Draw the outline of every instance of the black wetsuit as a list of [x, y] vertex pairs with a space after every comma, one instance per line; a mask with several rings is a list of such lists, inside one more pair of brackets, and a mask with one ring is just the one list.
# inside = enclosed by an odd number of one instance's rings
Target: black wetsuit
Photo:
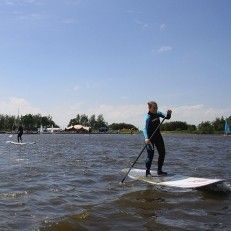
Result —
[[[160, 132], [160, 127], [152, 137], [150, 141], [152, 143], [147, 145], [147, 150], [146, 169], [149, 173], [151, 168], [153, 158], [154, 156], [154, 146], [156, 146], [159, 155], [158, 162], [158, 172], [160, 172], [162, 171], [162, 167], [164, 163], [165, 155], [165, 147], [164, 142], [162, 136]], [[146, 116], [145, 120], [145, 124], [144, 133], [145, 139], [149, 139], [160, 123], [160, 119], [158, 118], [164, 118], [165, 116], [164, 114], [160, 112], [154, 113], [149, 112]], [[171, 118], [171, 114], [167, 114], [166, 119], [170, 119]]]
[[23, 128], [22, 126], [19, 126], [18, 131], [18, 137], [17, 135], [18, 142], [22, 142]]

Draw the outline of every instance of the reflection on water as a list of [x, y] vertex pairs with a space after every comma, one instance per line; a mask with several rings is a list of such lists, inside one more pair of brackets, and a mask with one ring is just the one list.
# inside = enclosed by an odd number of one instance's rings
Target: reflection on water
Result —
[[[226, 181], [223, 185], [203, 190], [184, 190], [173, 188], [157, 187], [140, 182], [132, 181], [127, 178], [124, 185], [119, 184], [123, 176], [121, 169], [129, 167], [139, 153], [143, 146], [143, 136], [135, 135], [43, 135], [25, 135], [23, 140], [32, 142], [36, 141], [35, 145], [19, 146], [4, 143], [10, 138], [6, 135], [0, 135], [0, 153], [1, 157], [0, 168], [0, 217], [0, 230], [116, 230], [120, 229], [135, 230], [229, 230], [231, 225], [230, 218], [231, 213], [230, 194], [230, 181]], [[184, 135], [164, 135], [167, 152], [165, 168], [168, 172], [191, 176], [230, 179], [230, 162], [231, 154], [230, 137], [216, 136]], [[145, 152], [139, 160], [136, 167], [144, 168]], [[157, 154], [151, 168], [156, 169], [156, 162]]]

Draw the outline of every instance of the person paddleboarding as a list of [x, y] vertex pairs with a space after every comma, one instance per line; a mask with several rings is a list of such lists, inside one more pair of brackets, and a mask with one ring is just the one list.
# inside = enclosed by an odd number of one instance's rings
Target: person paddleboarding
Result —
[[22, 142], [23, 128], [21, 124], [20, 124], [18, 128], [18, 136], [17, 134], [18, 143], [21, 142], [22, 144]]
[[[152, 101], [148, 102], [148, 112], [146, 116], [145, 117], [145, 121], [144, 134], [147, 152], [146, 167], [146, 177], [151, 175], [150, 171], [154, 154], [154, 146], [156, 147], [159, 155], [158, 160], [158, 167], [157, 174], [160, 176], [166, 176], [167, 172], [162, 171], [163, 163], [164, 165], [165, 155], [165, 148], [164, 141], [159, 128], [158, 127], [160, 124], [160, 118], [170, 119], [171, 117], [172, 111], [168, 109], [166, 116], [161, 112], [158, 111], [158, 106], [156, 102]], [[156, 130], [157, 128], [157, 130], [153, 136], [152, 135], [155, 130]]]

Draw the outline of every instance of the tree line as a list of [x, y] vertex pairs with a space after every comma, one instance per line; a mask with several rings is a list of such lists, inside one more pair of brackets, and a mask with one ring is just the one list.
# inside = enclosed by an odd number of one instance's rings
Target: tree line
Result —
[[124, 129], [138, 131], [138, 128], [131, 124], [123, 123], [113, 123], [109, 125], [109, 123], [105, 121], [105, 120], [102, 114], [101, 114], [96, 117], [96, 115], [94, 114], [90, 116], [88, 116], [85, 114], [77, 114], [76, 117], [70, 120], [68, 126], [71, 126], [79, 124], [84, 126], [88, 126], [91, 127], [91, 130], [98, 130], [102, 131], [115, 130], [120, 130]]
[[17, 116], [17, 117], [12, 115], [12, 116], [0, 114], [0, 131], [13, 131], [17, 130], [19, 125], [22, 125], [26, 131], [37, 131], [38, 129], [41, 125], [44, 127], [49, 127], [53, 126], [54, 127], [58, 127], [56, 123], [55, 123], [50, 115], [46, 116], [43, 116], [39, 114], [34, 115], [30, 114], [27, 114], [23, 116]]
[[94, 115], [89, 116], [85, 114], [77, 114], [75, 118], [71, 119], [68, 124], [68, 128], [69, 126], [73, 126], [79, 124], [84, 126], [88, 126], [91, 127], [92, 130], [96, 130], [101, 128], [104, 127], [108, 127], [108, 123], [105, 120], [102, 114], [101, 114], [96, 117], [96, 115], [92, 114]]
[[114, 123], [110, 125], [109, 124], [109, 129], [112, 130], [123, 130], [121, 129], [129, 130], [138, 131], [138, 128], [131, 124], [121, 123]]
[[[57, 127], [59, 126], [55, 123], [50, 115], [46, 116], [43, 116], [39, 114], [34, 115], [30, 114], [27, 114], [23, 116], [13, 116], [0, 114], [0, 131], [14, 131], [18, 129], [19, 125], [22, 125], [26, 131], [37, 131], [40, 126], [42, 126], [45, 128], [53, 126], [53, 127]], [[71, 119], [68, 124], [68, 127], [71, 126], [79, 124], [85, 126], [90, 126], [92, 131], [98, 131], [119, 130], [125, 129], [129, 130], [138, 131], [138, 128], [131, 124], [121, 123], [114, 123], [110, 125], [105, 120], [102, 114], [101, 114], [97, 116], [94, 114], [90, 116], [89, 116], [85, 114], [77, 114], [76, 117]]]
[[[23, 125], [24, 129], [28, 131], [36, 131], [41, 125], [44, 127], [57, 127], [59, 126], [55, 123], [50, 115], [46, 116], [42, 116], [41, 114], [31, 115], [33, 114], [27, 114], [23, 116], [13, 116], [0, 114], [0, 131], [15, 131], [20, 124]], [[227, 117], [229, 118], [224, 119], [224, 117], [218, 118], [212, 121], [208, 121], [202, 122], [197, 126], [189, 124], [185, 122], [180, 121], [166, 122], [161, 126], [161, 131], [179, 131], [193, 133], [211, 134], [216, 133], [220, 133], [224, 132], [225, 120], [231, 125], [231, 116]], [[129, 130], [138, 131], [138, 128], [131, 124], [123, 123], [113, 123], [109, 125], [105, 120], [102, 114], [98, 115], [99, 116], [94, 115], [88, 116], [85, 114], [77, 114], [76, 117], [70, 120], [68, 126], [79, 124], [91, 127], [91, 130], [100, 130], [104, 131], [113, 130], [123, 130], [121, 129]]]
[[185, 122], [178, 121], [168, 122], [162, 124], [161, 129], [164, 131], [183, 131], [193, 133], [207, 134], [220, 133], [224, 132], [225, 120], [227, 120], [228, 123], [231, 124], [231, 116], [230, 116], [226, 119], [224, 119], [224, 117], [218, 118], [212, 121], [206, 121], [202, 122], [197, 126], [188, 124]]

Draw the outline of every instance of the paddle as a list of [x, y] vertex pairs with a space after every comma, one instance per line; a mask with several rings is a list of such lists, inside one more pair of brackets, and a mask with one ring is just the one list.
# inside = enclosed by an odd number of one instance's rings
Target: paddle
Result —
[[[126, 178], [133, 167], [143, 152], [147, 146], [149, 144], [145, 144], [145, 145], [136, 159], [129, 169], [128, 171], [122, 180], [121, 183], [123, 183]], [[166, 118], [167, 117], [164, 117], [160, 124], [158, 126], [152, 134], [149, 139], [151, 139], [159, 128]]]

